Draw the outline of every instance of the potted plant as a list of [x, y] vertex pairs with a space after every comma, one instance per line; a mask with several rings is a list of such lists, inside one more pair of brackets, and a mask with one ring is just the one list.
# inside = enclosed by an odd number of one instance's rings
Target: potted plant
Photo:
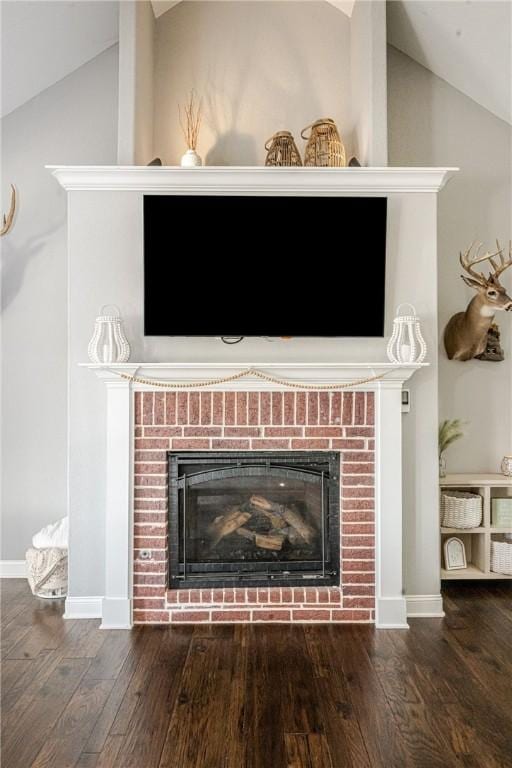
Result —
[[464, 423], [461, 419], [452, 419], [450, 420], [444, 420], [439, 426], [438, 436], [439, 456], [439, 471], [440, 477], [446, 477], [446, 461], [444, 455], [444, 453], [449, 446], [464, 435], [463, 429]]

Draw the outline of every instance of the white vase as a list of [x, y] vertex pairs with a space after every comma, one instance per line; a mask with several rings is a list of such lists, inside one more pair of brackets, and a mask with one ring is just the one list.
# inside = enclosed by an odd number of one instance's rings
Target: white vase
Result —
[[185, 153], [181, 158], [181, 167], [193, 167], [202, 166], [202, 160], [196, 151], [192, 149], [188, 149]]

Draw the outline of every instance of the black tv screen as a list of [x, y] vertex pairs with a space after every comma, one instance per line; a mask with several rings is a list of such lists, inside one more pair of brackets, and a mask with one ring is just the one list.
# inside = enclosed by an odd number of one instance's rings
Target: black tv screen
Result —
[[178, 196], [145, 195], [144, 200], [144, 262], [145, 336], [165, 336], [372, 337], [384, 336], [384, 327], [387, 199], [382, 197]]

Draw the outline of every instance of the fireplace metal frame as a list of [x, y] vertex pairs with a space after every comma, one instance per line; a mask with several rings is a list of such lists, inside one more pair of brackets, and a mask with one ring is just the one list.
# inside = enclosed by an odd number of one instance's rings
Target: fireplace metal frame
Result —
[[[168, 581], [170, 588], [286, 586], [331, 586], [340, 584], [340, 453], [335, 451], [220, 451], [182, 452], [170, 451], [168, 455], [169, 493], [169, 566]], [[238, 563], [187, 563], [186, 552], [186, 540], [182, 541], [184, 557], [180, 559], [180, 527], [184, 531], [185, 526], [180, 524], [180, 515], [186, 515], [186, 495], [188, 487], [198, 482], [204, 482], [207, 476], [228, 477], [239, 474], [242, 468], [246, 475], [257, 476], [275, 472], [282, 476], [284, 471], [293, 476], [301, 475], [303, 479], [320, 479], [322, 494], [322, 561], [295, 561], [287, 563], [287, 571], [283, 572], [282, 563], [244, 561], [242, 571]], [[212, 469], [186, 475], [181, 473], [180, 468], [184, 465], [203, 465], [210, 464]], [[180, 490], [184, 497], [183, 509], [180, 511]]]

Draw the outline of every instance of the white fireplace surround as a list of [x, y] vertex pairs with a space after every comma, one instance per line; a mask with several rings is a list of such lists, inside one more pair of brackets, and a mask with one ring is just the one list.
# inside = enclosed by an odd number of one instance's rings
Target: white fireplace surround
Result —
[[[407, 628], [407, 608], [403, 590], [402, 559], [402, 386], [415, 372], [429, 364], [401, 365], [377, 363], [359, 364], [297, 364], [279, 365], [266, 363], [256, 368], [275, 377], [312, 386], [334, 383], [343, 385], [361, 379], [384, 375], [381, 379], [350, 387], [350, 391], [375, 391], [375, 424], [376, 444], [375, 453], [376, 625], [380, 628]], [[107, 389], [106, 525], [105, 544], [106, 571], [105, 588], [102, 610], [102, 628], [124, 628], [132, 626], [132, 540], [133, 437], [134, 433], [133, 391], [159, 391], [154, 385], [131, 382], [117, 374], [122, 373], [153, 380], [191, 383], [230, 376], [239, 371], [252, 368], [249, 364], [148, 364], [127, 363], [113, 365], [83, 364], [103, 380]], [[241, 391], [286, 391], [286, 388], [250, 375], [242, 379], [210, 387], [210, 391], [220, 390]]]
[[[69, 425], [68, 472], [70, 531], [69, 586], [66, 613], [70, 618], [101, 615], [103, 627], [131, 627], [131, 468], [133, 424], [131, 384], [117, 376], [114, 367], [95, 369], [107, 385], [107, 397], [92, 373], [81, 366], [99, 306], [113, 301], [121, 307], [134, 359], [145, 362], [126, 364], [125, 370], [147, 377], [190, 380], [204, 379], [252, 366], [279, 376], [314, 383], [352, 380], [387, 370], [385, 379], [361, 387], [376, 392], [377, 444], [377, 626], [382, 627], [407, 627], [406, 615], [441, 616], [437, 472], [437, 368], [438, 346], [437, 311], [437, 196], [456, 168], [267, 168], [257, 167], [155, 168], [126, 166], [51, 167], [51, 172], [68, 194], [69, 367], [68, 372]], [[396, 307], [404, 300], [415, 304], [429, 350], [428, 363], [410, 382], [412, 411], [401, 419], [401, 388], [418, 367], [365, 362], [386, 359], [386, 339], [300, 339], [274, 344], [254, 339], [227, 349], [213, 339], [194, 340], [145, 338], [143, 334], [143, 250], [142, 195], [155, 194], [386, 196], [388, 200], [386, 303], [386, 336], [390, 333]], [[264, 383], [246, 378], [223, 389], [261, 389]], [[346, 256], [340, 235], [340, 258]], [[347, 222], [340, 221], [340, 233]]]

